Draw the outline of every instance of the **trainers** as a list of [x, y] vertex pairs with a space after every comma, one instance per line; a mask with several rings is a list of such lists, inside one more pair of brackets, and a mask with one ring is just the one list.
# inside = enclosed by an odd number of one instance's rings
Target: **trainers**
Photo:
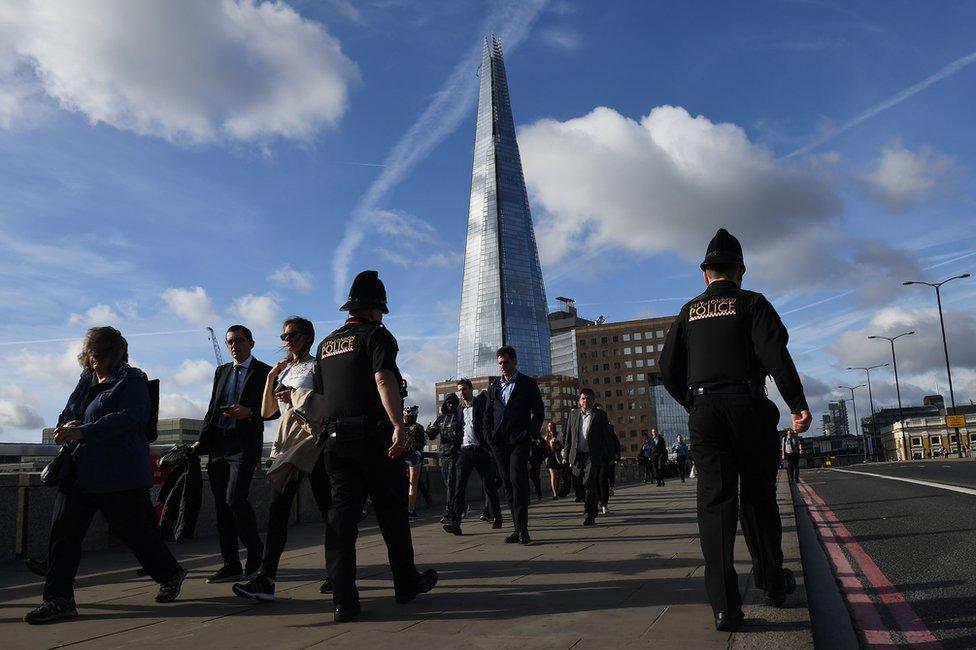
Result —
[[248, 556], [248, 560], [245, 565], [244, 574], [246, 578], [251, 579], [255, 577], [260, 573], [262, 566], [263, 548], [262, 551], [252, 555], [249, 551]]
[[225, 564], [222, 568], [206, 579], [207, 584], [231, 582], [237, 581], [244, 577], [241, 567], [231, 567]]
[[493, 520], [486, 514], [482, 514], [479, 519], [484, 522], [489, 522]]
[[462, 531], [460, 525], [456, 523], [452, 522], [451, 523], [443, 525], [443, 530], [454, 535], [458, 536], [462, 536]]
[[276, 600], [275, 595], [275, 583], [270, 579], [263, 575], [259, 575], [246, 583], [238, 583], [233, 586], [233, 592], [240, 597], [265, 602], [272, 602]]
[[429, 569], [419, 574], [416, 586], [414, 591], [410, 593], [400, 594], [396, 595], [396, 602], [400, 604], [405, 604], [410, 602], [415, 599], [417, 595], [429, 592], [437, 584], [438, 578], [438, 573], [433, 569]]
[[609, 512], [608, 506], [607, 505], [603, 505], [602, 507], [601, 505], [601, 514], [603, 515], [607, 515]]
[[24, 616], [24, 621], [29, 624], [40, 624], [60, 619], [71, 618], [75, 618], [78, 616], [75, 604], [73, 599], [61, 598], [53, 598], [52, 600], [46, 601], [41, 605]]
[[182, 583], [186, 579], [188, 571], [181, 566], [175, 575], [161, 584], [155, 600], [158, 603], [166, 603], [174, 601], [180, 595]]

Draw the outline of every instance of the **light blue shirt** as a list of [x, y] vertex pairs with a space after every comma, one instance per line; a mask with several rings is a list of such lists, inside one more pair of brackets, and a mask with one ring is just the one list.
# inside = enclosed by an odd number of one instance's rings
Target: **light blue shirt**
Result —
[[[253, 357], [249, 356], [245, 361], [239, 364], [235, 362], [232, 366], [230, 373], [225, 383], [223, 395], [223, 405], [228, 406], [238, 404]], [[218, 420], [218, 425], [222, 428], [229, 428], [233, 426], [235, 421], [227, 415], [221, 414]]]
[[514, 388], [516, 380], [519, 374], [517, 370], [507, 382], [502, 376], [501, 381], [500, 399], [506, 407]]

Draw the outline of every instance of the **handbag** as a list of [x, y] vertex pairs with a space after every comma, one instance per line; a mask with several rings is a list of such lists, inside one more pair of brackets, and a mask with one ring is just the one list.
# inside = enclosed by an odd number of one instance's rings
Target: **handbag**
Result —
[[67, 446], [62, 445], [54, 459], [42, 470], [40, 477], [41, 484], [45, 486], [58, 486], [69, 474], [73, 460], [73, 449], [69, 450]]

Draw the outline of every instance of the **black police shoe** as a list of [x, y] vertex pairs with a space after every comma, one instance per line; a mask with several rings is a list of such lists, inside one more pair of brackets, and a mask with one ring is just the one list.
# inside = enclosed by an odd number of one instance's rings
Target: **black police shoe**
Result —
[[796, 587], [796, 580], [793, 572], [789, 569], [783, 568], [783, 579], [784, 587], [782, 591], [771, 591], [767, 592], [767, 599], [770, 604], [777, 607], [782, 607], [785, 603], [787, 596], [795, 591]]
[[156, 603], [166, 603], [174, 601], [180, 594], [182, 584], [186, 578], [188, 571], [181, 566], [175, 575], [161, 584], [155, 599]]
[[532, 541], [527, 530], [522, 530], [519, 534], [518, 542], [522, 545], [531, 545]]
[[452, 534], [457, 536], [461, 536], [462, 532], [461, 527], [457, 523], [451, 522], [451, 523], [442, 525], [444, 531]]
[[359, 617], [361, 613], [361, 608], [359, 604], [352, 606], [336, 606], [334, 613], [334, 621], [337, 623], [344, 623], [353, 621]]
[[61, 598], [53, 598], [30, 612], [24, 616], [24, 621], [29, 624], [39, 624], [61, 619], [74, 618], [78, 616], [74, 601], [73, 599]]
[[591, 526], [596, 524], [596, 521], [594, 517], [588, 516], [586, 517], [585, 517], [582, 523], [583, 526]]
[[218, 570], [218, 571], [207, 578], [206, 582], [210, 584], [218, 583], [233, 582], [239, 580], [244, 577], [241, 567], [233, 567], [225, 565]]
[[320, 586], [320, 594], [329, 594], [333, 592], [333, 585], [332, 580], [327, 576]]
[[428, 569], [419, 574], [415, 588], [412, 592], [396, 594], [395, 598], [397, 603], [401, 604], [405, 604], [414, 600], [416, 596], [431, 591], [438, 581], [438, 573], [433, 569]]
[[247, 583], [238, 583], [233, 586], [233, 592], [240, 597], [265, 602], [272, 602], [276, 600], [275, 593], [275, 583], [267, 577], [263, 575], [259, 575]]
[[501, 518], [494, 520], [492, 524], [492, 529], [501, 529], [503, 525], [503, 522]]
[[519, 539], [519, 533], [520, 532], [516, 531], [511, 534], [504, 539], [505, 543], [513, 544], [518, 543]]
[[727, 614], [719, 612], [715, 617], [715, 627], [717, 631], [729, 632], [738, 630], [744, 622], [743, 612], [739, 611]]

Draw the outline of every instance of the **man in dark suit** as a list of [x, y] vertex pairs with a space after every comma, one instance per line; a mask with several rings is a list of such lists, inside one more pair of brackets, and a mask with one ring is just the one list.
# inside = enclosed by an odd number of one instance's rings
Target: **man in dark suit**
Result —
[[517, 372], [517, 352], [512, 346], [502, 346], [496, 353], [502, 377], [491, 384], [487, 392], [484, 422], [484, 435], [490, 445], [509, 500], [515, 531], [505, 539], [506, 543], [532, 544], [527, 527], [529, 492], [528, 463], [531, 437], [540, 435], [545, 413], [541, 394], [535, 379]]
[[[258, 532], [254, 510], [248, 500], [249, 490], [256, 466], [261, 457], [264, 427], [261, 411], [264, 387], [270, 367], [251, 356], [254, 343], [251, 331], [243, 325], [232, 325], [226, 332], [225, 341], [233, 361], [217, 368], [210, 402], [198, 442], [193, 445], [193, 452], [209, 454], [207, 470], [210, 486], [214, 497], [223, 567], [207, 579], [208, 583], [237, 581], [259, 570], [264, 548]], [[246, 567], [242, 570], [238, 546], [239, 538], [247, 550]], [[271, 419], [278, 418], [277, 412]]]
[[579, 408], [572, 409], [567, 420], [565, 447], [563, 451], [564, 456], [568, 461], [577, 480], [582, 483], [585, 491], [584, 505], [585, 517], [582, 525], [594, 525], [597, 512], [597, 506], [599, 498], [599, 479], [601, 467], [612, 461], [612, 445], [609, 419], [605, 411], [595, 406], [595, 395], [592, 389], [585, 387], [580, 389], [579, 398]]
[[460, 404], [458, 410], [462, 424], [462, 434], [457, 452], [453, 511], [452, 520], [443, 526], [444, 530], [457, 535], [461, 534], [460, 523], [466, 507], [466, 488], [473, 470], [477, 470], [482, 482], [489, 505], [488, 510], [495, 529], [502, 528], [502, 522], [498, 493], [495, 485], [494, 466], [491, 450], [484, 436], [484, 415], [487, 392], [482, 392], [476, 398], [473, 394], [473, 387], [470, 379], [462, 378], [457, 383]]
[[665, 485], [664, 478], [664, 472], [667, 465], [668, 455], [668, 450], [666, 442], [663, 436], [658, 433], [656, 429], [652, 429], [651, 448], [651, 462], [657, 478], [656, 486], [660, 487]]

